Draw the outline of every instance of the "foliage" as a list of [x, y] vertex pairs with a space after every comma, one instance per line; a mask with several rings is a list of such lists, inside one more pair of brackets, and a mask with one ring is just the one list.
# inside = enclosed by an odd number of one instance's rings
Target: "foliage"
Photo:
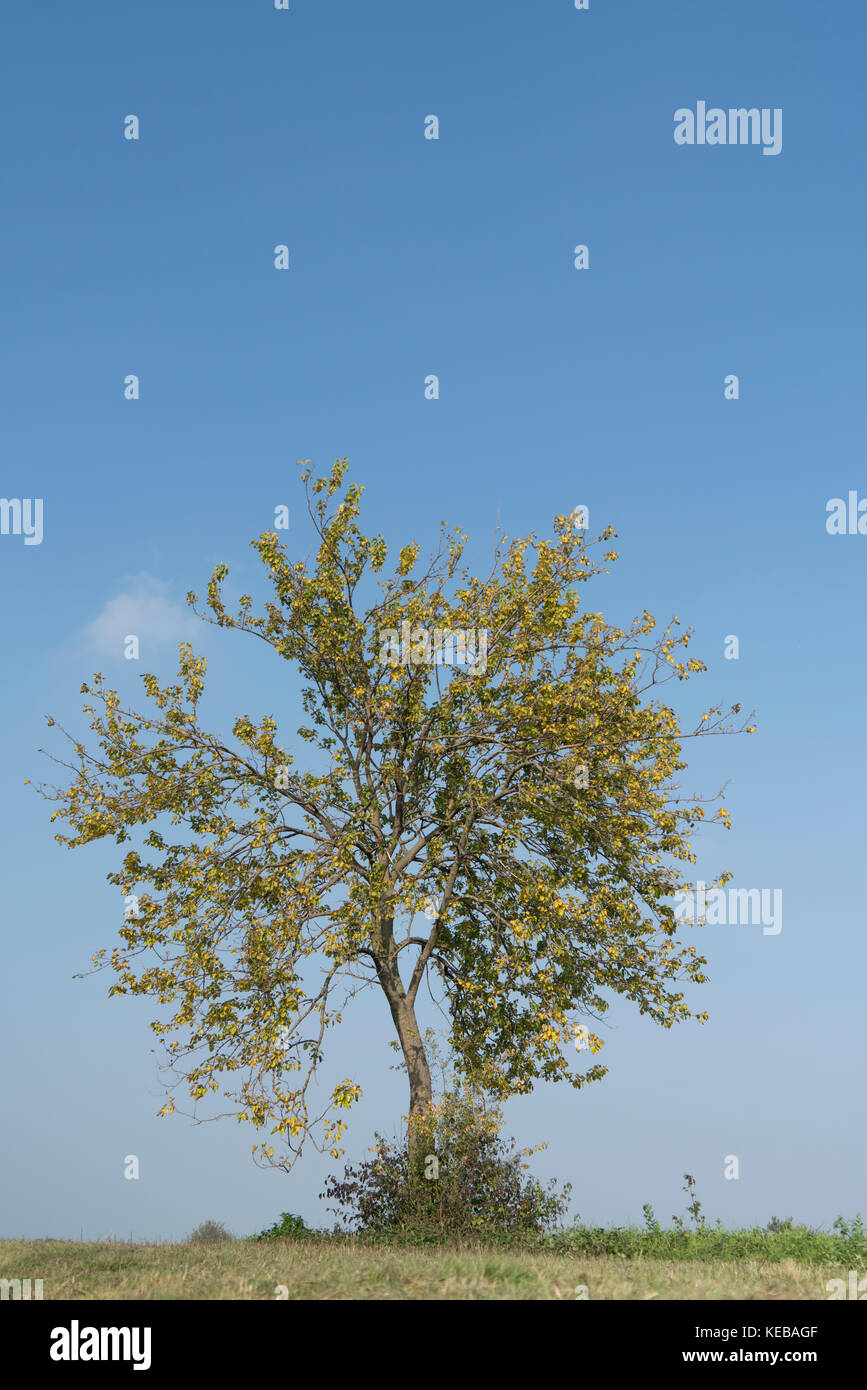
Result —
[[[695, 1190], [695, 1178], [688, 1174], [684, 1174], [685, 1182], [684, 1188], [691, 1200], [687, 1210], [697, 1228], [705, 1226], [705, 1218], [700, 1216], [701, 1204], [697, 1198]], [[684, 1223], [683, 1218], [675, 1215], [672, 1219], [676, 1229], [684, 1231]], [[649, 1205], [644, 1209], [650, 1212], [652, 1217], [652, 1209]]]
[[547, 1237], [543, 1242], [546, 1249], [626, 1259], [701, 1261], [728, 1261], [759, 1260], [771, 1263], [793, 1261], [801, 1264], [861, 1268], [867, 1263], [867, 1240], [862, 1233], [845, 1236], [800, 1225], [773, 1233], [757, 1225], [751, 1228], [726, 1229], [719, 1223], [692, 1228], [651, 1229], [632, 1226], [603, 1228], [577, 1223], [566, 1231]]
[[867, 1251], [867, 1232], [865, 1232], [863, 1220], [861, 1213], [857, 1213], [853, 1221], [849, 1222], [841, 1216], [836, 1217], [832, 1227], [837, 1232], [840, 1239], [855, 1244], [859, 1244]]
[[374, 1158], [355, 1167], [347, 1166], [342, 1182], [332, 1176], [323, 1196], [339, 1202], [338, 1215], [358, 1232], [395, 1238], [401, 1243], [447, 1242], [470, 1237], [496, 1242], [504, 1237], [537, 1235], [558, 1225], [568, 1206], [570, 1183], [558, 1194], [553, 1181], [545, 1188], [538, 1180], [523, 1177], [528, 1165], [521, 1160], [534, 1150], [515, 1151], [514, 1140], [507, 1145], [500, 1135], [503, 1120], [499, 1112], [467, 1085], [443, 1094], [425, 1118], [409, 1117], [407, 1129], [414, 1124], [420, 1131], [418, 1145], [424, 1167], [412, 1164], [408, 1132], [401, 1142], [389, 1142], [378, 1134]]
[[[686, 887], [676, 861], [695, 862], [689, 836], [705, 815], [702, 802], [678, 794], [683, 739], [735, 731], [720, 707], [712, 707], [689, 734], [658, 696], [661, 685], [706, 669], [683, 653], [691, 638], [674, 617], [659, 637], [648, 611], [622, 631], [583, 604], [583, 589], [617, 553], [591, 554], [615, 534], [609, 527], [592, 543], [566, 514], [555, 518], [553, 539], [496, 537], [491, 571], [480, 578], [462, 564], [467, 536], [443, 529], [437, 553], [421, 567], [417, 543], [404, 544], [387, 579], [385, 540], [363, 535], [357, 524], [362, 488], [344, 485], [344, 459], [324, 479], [302, 474], [318, 545], [313, 565], [291, 559], [275, 531], [253, 541], [275, 595], [257, 613], [247, 593], [230, 613], [224, 593], [228, 566], [217, 565], [208, 584], [206, 622], [253, 635], [299, 671], [306, 722], [286, 741], [271, 714], [238, 716], [230, 738], [204, 728], [201, 716], [206, 660], [181, 643], [177, 685], [142, 675], [150, 713], [127, 710], [99, 672], [83, 687], [95, 748], [63, 731], [74, 752], [69, 786], [43, 791], [72, 830], [55, 838], [71, 848], [112, 836], [119, 846], [138, 837], [108, 881], [137, 904], [119, 929], [120, 944], [93, 955], [94, 968], [115, 970], [111, 994], [148, 995], [169, 1011], [149, 1024], [164, 1045], [167, 1100], [159, 1113], [174, 1113], [176, 1088], [186, 1088], [194, 1105], [220, 1091], [237, 1119], [269, 1135], [252, 1149], [257, 1161], [291, 1167], [307, 1139], [339, 1158], [346, 1114], [362, 1093], [356, 1077], [336, 1082], [318, 1115], [309, 1104], [329, 1029], [340, 1023], [345, 1002], [368, 984], [384, 993], [410, 1081], [410, 1112], [424, 1115], [431, 1103], [430, 1073], [414, 1008], [423, 979], [445, 1004], [457, 1063], [499, 1099], [530, 1091], [538, 1078], [580, 1087], [606, 1074], [598, 1062], [582, 1070], [568, 1044], [583, 1038], [592, 1056], [603, 1044], [580, 1020], [598, 1018], [620, 994], [665, 1028], [692, 1017], [682, 985], [704, 982], [704, 958], [678, 937], [671, 897]], [[463, 666], [424, 662], [431, 631], [487, 633], [486, 660]], [[408, 631], [416, 657], [392, 666], [384, 656], [383, 633]], [[307, 744], [318, 771], [295, 766], [298, 745]]]
[[839, 1217], [832, 1223], [835, 1234], [795, 1224], [790, 1216], [784, 1222], [775, 1217], [766, 1226], [726, 1230], [719, 1220], [711, 1227], [700, 1213], [701, 1205], [696, 1196], [694, 1177], [685, 1174], [685, 1190], [691, 1199], [687, 1209], [694, 1223], [694, 1229], [687, 1228], [683, 1218], [674, 1215], [670, 1231], [662, 1228], [650, 1203], [643, 1204], [644, 1230], [632, 1226], [604, 1228], [587, 1226], [576, 1221], [571, 1228], [545, 1239], [546, 1248], [567, 1249], [588, 1255], [673, 1260], [761, 1260], [773, 1263], [790, 1260], [810, 1265], [847, 1264], [854, 1267], [867, 1261], [867, 1237], [860, 1214], [850, 1223]]
[[189, 1243], [200, 1244], [205, 1244], [226, 1241], [232, 1241], [234, 1238], [221, 1222], [207, 1220], [196, 1228], [187, 1238]]
[[256, 1240], [283, 1239], [305, 1239], [317, 1236], [318, 1233], [307, 1226], [302, 1217], [287, 1212], [283, 1212], [273, 1226], [252, 1238]]
[[770, 1233], [774, 1234], [794, 1228], [793, 1218], [790, 1216], [784, 1219], [780, 1219], [774, 1216], [767, 1225], [765, 1229]]

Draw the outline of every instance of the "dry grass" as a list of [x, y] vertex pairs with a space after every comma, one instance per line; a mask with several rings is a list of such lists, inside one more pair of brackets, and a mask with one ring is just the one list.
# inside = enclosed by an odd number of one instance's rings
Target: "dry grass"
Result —
[[481, 1248], [445, 1249], [370, 1249], [347, 1240], [342, 1242], [281, 1241], [162, 1245], [44, 1241], [0, 1241], [0, 1277], [44, 1279], [44, 1299], [131, 1300], [275, 1299], [282, 1285], [292, 1300], [574, 1300], [585, 1285], [590, 1299], [616, 1300], [827, 1299], [826, 1281], [834, 1276], [847, 1277], [845, 1268], [808, 1266], [791, 1261], [675, 1261], [538, 1253], [501, 1253]]

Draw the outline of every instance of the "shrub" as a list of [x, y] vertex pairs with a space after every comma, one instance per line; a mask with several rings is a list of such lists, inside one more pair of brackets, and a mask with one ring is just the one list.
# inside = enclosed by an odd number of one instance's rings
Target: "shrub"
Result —
[[544, 1245], [560, 1252], [626, 1258], [709, 1260], [761, 1259], [767, 1262], [793, 1261], [816, 1266], [857, 1266], [867, 1260], [867, 1235], [860, 1213], [851, 1222], [839, 1216], [833, 1223], [833, 1233], [794, 1223], [793, 1218], [772, 1217], [767, 1226], [726, 1230], [718, 1219], [713, 1227], [707, 1225], [695, 1192], [695, 1179], [684, 1173], [690, 1202], [687, 1209], [694, 1222], [694, 1229], [687, 1228], [684, 1218], [674, 1216], [671, 1229], [663, 1229], [649, 1203], [643, 1206], [645, 1225], [644, 1231], [632, 1226], [607, 1228], [575, 1224], [569, 1229], [544, 1238]]
[[790, 1216], [784, 1219], [781, 1219], [774, 1216], [766, 1226], [766, 1232], [774, 1234], [793, 1229], [794, 1225], [793, 1218]]
[[252, 1238], [257, 1240], [276, 1239], [298, 1239], [313, 1237], [317, 1233], [307, 1226], [302, 1217], [284, 1211], [277, 1222], [270, 1228]]
[[462, 1087], [446, 1091], [423, 1123], [416, 1122], [412, 1132], [418, 1140], [417, 1161], [410, 1163], [410, 1128], [402, 1139], [389, 1142], [377, 1133], [374, 1157], [356, 1167], [347, 1166], [342, 1181], [330, 1175], [324, 1196], [339, 1203], [336, 1214], [355, 1231], [424, 1242], [471, 1237], [493, 1240], [521, 1236], [537, 1236], [557, 1227], [568, 1206], [570, 1183], [558, 1194], [554, 1180], [545, 1188], [539, 1181], [523, 1176], [528, 1165], [521, 1160], [534, 1149], [515, 1152], [514, 1140], [507, 1146], [499, 1134], [503, 1123], [498, 1109], [487, 1107], [481, 1094], [465, 1082]]
[[208, 1220], [197, 1227], [188, 1237], [188, 1243], [214, 1243], [224, 1241], [230, 1241], [234, 1239], [233, 1235], [219, 1222]]

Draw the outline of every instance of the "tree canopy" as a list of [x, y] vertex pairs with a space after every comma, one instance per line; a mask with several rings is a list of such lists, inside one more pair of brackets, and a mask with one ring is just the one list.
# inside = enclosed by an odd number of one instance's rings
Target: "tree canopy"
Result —
[[614, 560], [609, 527], [593, 543], [569, 515], [555, 517], [553, 539], [495, 537], [490, 572], [480, 578], [463, 562], [468, 536], [442, 526], [439, 548], [423, 565], [416, 542], [404, 545], [386, 578], [386, 540], [365, 536], [358, 526], [362, 488], [345, 482], [346, 459], [323, 478], [302, 472], [316, 544], [315, 560], [293, 559], [274, 530], [253, 541], [275, 596], [257, 611], [249, 594], [230, 612], [224, 600], [225, 564], [211, 574], [204, 611], [192, 591], [187, 602], [207, 622], [253, 635], [301, 673], [305, 722], [286, 737], [271, 714], [240, 715], [229, 738], [204, 728], [199, 713], [207, 663], [181, 643], [177, 685], [143, 675], [149, 713], [129, 711], [99, 673], [82, 689], [95, 747], [71, 736], [70, 785], [45, 791], [72, 832], [55, 838], [70, 847], [111, 836], [119, 845], [139, 836], [108, 880], [136, 902], [119, 929], [120, 943], [93, 956], [93, 966], [117, 972], [111, 994], [146, 994], [169, 1008], [150, 1025], [166, 1047], [168, 1114], [179, 1086], [196, 1102], [219, 1090], [237, 1115], [267, 1135], [254, 1149], [259, 1161], [290, 1167], [307, 1140], [335, 1155], [361, 1085], [351, 1076], [334, 1086], [320, 1114], [311, 1103], [311, 1084], [323, 1062], [325, 1037], [354, 993], [368, 983], [384, 994], [409, 1077], [410, 1118], [430, 1111], [432, 1081], [416, 1008], [423, 979], [446, 1010], [455, 1067], [499, 1099], [529, 1091], [537, 1079], [582, 1086], [606, 1073], [598, 1061], [583, 1069], [570, 1043], [597, 1055], [603, 1040], [585, 1024], [601, 1018], [614, 995], [628, 998], [664, 1028], [692, 1017], [683, 988], [703, 982], [705, 958], [680, 937], [669, 899], [685, 887], [678, 863], [695, 861], [689, 836], [709, 803], [677, 796], [683, 739], [732, 732], [740, 706], [711, 708], [687, 734], [656, 688], [703, 671], [675, 617], [661, 633], [647, 610], [623, 632], [586, 607], [584, 586]]

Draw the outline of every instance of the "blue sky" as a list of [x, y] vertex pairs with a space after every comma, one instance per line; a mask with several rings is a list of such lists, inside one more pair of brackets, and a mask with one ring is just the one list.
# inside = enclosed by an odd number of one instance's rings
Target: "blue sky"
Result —
[[[290, 547], [309, 550], [296, 462], [349, 456], [369, 531], [430, 546], [442, 519], [463, 526], [482, 561], [498, 520], [508, 534], [549, 531], [551, 516], [587, 504], [593, 532], [613, 524], [621, 559], [594, 587], [593, 606], [618, 623], [643, 610], [690, 625], [709, 673], [672, 692], [688, 725], [707, 704], [739, 700], [759, 714], [756, 735], [691, 745], [686, 791], [726, 791], [734, 829], [701, 836], [698, 877], [729, 868], [733, 885], [783, 890], [783, 930], [770, 936], [756, 924], [707, 926], [695, 935], [712, 977], [692, 1002], [712, 1019], [664, 1032], [617, 1002], [604, 1023], [606, 1079], [578, 1093], [549, 1085], [507, 1105], [508, 1127], [523, 1145], [549, 1141], [534, 1170], [573, 1183], [573, 1211], [594, 1222], [636, 1221], [648, 1200], [663, 1220], [685, 1209], [681, 1174], [694, 1173], [706, 1214], [737, 1225], [787, 1215], [821, 1225], [865, 1207], [864, 908], [857, 873], [865, 844], [862, 613], [867, 537], [826, 533], [826, 502], [867, 486], [864, 466], [863, 5], [741, 0], [718, 6], [663, 0], [517, 2], [293, 0], [287, 13], [262, 0], [70, 6], [53, 1], [4, 16], [0, 298], [6, 348], [1, 375], [4, 497], [44, 499], [43, 543], [0, 535], [6, 679], [2, 690], [4, 1151], [0, 1230], [5, 1236], [178, 1238], [209, 1216], [244, 1234], [291, 1210], [316, 1223], [331, 1219], [316, 1198], [335, 1162], [312, 1153], [288, 1176], [252, 1166], [249, 1128], [161, 1118], [148, 1000], [107, 999], [108, 975], [72, 981], [119, 926], [111, 843], [70, 853], [54, 843], [46, 805], [23, 781], [50, 776], [43, 713], [81, 730], [79, 685], [97, 669], [141, 707], [139, 672], [173, 673], [177, 642], [191, 633], [184, 597], [225, 560], [237, 591], [254, 582], [258, 562], [247, 543], [272, 524], [275, 505], [291, 507]], [[334, 1072], [364, 1086], [346, 1143], [347, 1159], [361, 1158], [376, 1129], [392, 1135], [405, 1105], [384, 1000], [367, 995], [330, 1043]], [[295, 728], [295, 684], [245, 637], [193, 624], [193, 639], [208, 657], [215, 718], [272, 712]], [[783, 151], [674, 144], [674, 111], [697, 105], [783, 109]], [[128, 631], [142, 636], [141, 662], [122, 659]], [[125, 1155], [139, 1156], [141, 1179], [123, 1180]], [[290, 246], [290, 270], [274, 270], [275, 245]], [[123, 399], [127, 374], [140, 376], [140, 400]], [[140, 117], [140, 140], [122, 138], [129, 113]], [[589, 246], [589, 270], [573, 268], [575, 245]], [[724, 377], [739, 376], [740, 399], [724, 399]], [[739, 1156], [740, 1178], [724, 1179], [725, 1156]], [[423, 138], [427, 115], [439, 117], [439, 140]], [[439, 400], [424, 399], [427, 375], [439, 376]], [[729, 634], [740, 638], [739, 660], [722, 655]]]

